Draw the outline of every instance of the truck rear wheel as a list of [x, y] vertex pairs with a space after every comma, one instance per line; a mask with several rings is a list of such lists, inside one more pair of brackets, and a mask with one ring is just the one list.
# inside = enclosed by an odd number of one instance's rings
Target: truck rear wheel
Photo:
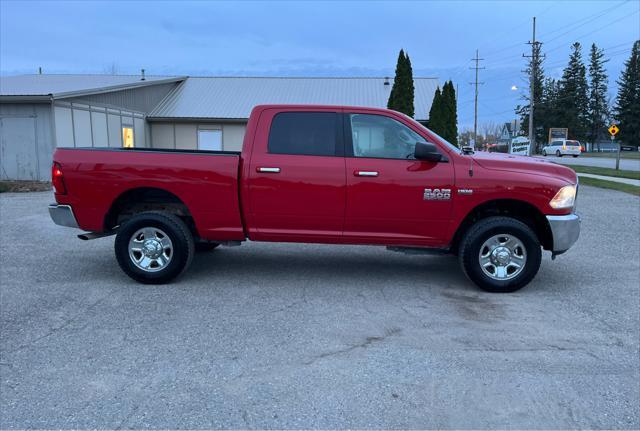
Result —
[[118, 263], [124, 272], [133, 279], [139, 282], [147, 284], [160, 284], [168, 282], [180, 275], [190, 264], [194, 254], [194, 243], [193, 236], [184, 222], [179, 218], [171, 214], [163, 212], [150, 211], [137, 214], [126, 222], [119, 230], [115, 240], [115, 252]]
[[541, 262], [541, 248], [538, 238], [529, 226], [513, 218], [500, 216], [482, 219], [472, 226], [463, 238], [460, 247], [459, 259], [463, 270], [469, 279], [484, 290], [492, 292], [513, 292], [527, 285], [538, 272]]

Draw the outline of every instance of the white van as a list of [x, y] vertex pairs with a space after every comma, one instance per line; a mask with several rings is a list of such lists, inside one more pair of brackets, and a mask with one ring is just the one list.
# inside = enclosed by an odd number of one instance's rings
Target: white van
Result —
[[553, 140], [549, 145], [542, 148], [542, 155], [545, 156], [552, 154], [554, 154], [558, 157], [562, 157], [564, 155], [571, 155], [574, 157], [578, 157], [581, 153], [581, 145], [579, 141], [573, 140], [562, 139]]

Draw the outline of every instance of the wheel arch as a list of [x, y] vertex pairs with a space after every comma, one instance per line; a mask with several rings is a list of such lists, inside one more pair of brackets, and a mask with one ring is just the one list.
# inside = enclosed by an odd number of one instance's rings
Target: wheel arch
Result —
[[127, 190], [123, 192], [114, 199], [104, 218], [104, 230], [110, 230], [121, 224], [138, 213], [148, 211], [163, 211], [174, 215], [183, 220], [194, 234], [198, 234], [193, 217], [189, 209], [182, 199], [175, 194], [165, 189], [157, 187], [135, 187]]
[[553, 246], [553, 237], [549, 224], [545, 215], [534, 205], [526, 201], [515, 199], [495, 199], [480, 204], [475, 207], [466, 215], [456, 231], [451, 242], [451, 251], [457, 254], [460, 242], [469, 228], [479, 220], [493, 216], [505, 216], [514, 218], [528, 225], [536, 234], [544, 250], [551, 250]]

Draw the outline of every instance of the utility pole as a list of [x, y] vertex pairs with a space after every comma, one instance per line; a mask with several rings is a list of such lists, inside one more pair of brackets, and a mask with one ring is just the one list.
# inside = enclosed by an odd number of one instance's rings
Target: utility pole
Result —
[[539, 46], [543, 43], [536, 41], [536, 17], [533, 17], [533, 27], [532, 40], [527, 44], [531, 45], [531, 55], [529, 56], [523, 54], [523, 57], [527, 58], [531, 58], [530, 82], [529, 111], [529, 122], [528, 126], [529, 134], [529, 155], [532, 155], [536, 147], [534, 124], [534, 104], [535, 88], [534, 90], [536, 76], [535, 75], [539, 60], [538, 54], [539, 52]]
[[478, 89], [478, 85], [484, 84], [484, 82], [478, 82], [478, 71], [481, 69], [486, 69], [483, 67], [479, 67], [479, 61], [483, 60], [485, 59], [479, 58], [479, 53], [477, 48], [475, 58], [470, 60], [475, 61], [475, 67], [469, 69], [475, 69], [475, 81], [469, 84], [475, 85], [474, 113], [474, 146], [473, 144], [474, 150], [477, 144], [477, 121]]

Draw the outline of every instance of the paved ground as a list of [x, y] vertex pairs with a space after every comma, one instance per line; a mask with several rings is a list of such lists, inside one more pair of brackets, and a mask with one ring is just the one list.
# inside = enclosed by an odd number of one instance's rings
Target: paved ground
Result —
[[[541, 156], [536, 156], [562, 164], [573, 165], [591, 166], [598, 167], [615, 168], [615, 155], [611, 158], [599, 157], [586, 157], [580, 156], [577, 158], [566, 156], [562, 157], [550, 156], [545, 157]], [[640, 171], [640, 159], [620, 159], [620, 169]]]
[[0, 428], [448, 428], [640, 428], [640, 283], [640, 199], [630, 195], [582, 186], [578, 206], [584, 216], [583, 235], [575, 249], [553, 262], [546, 255], [538, 278], [525, 289], [515, 294], [499, 295], [480, 292], [462, 276], [454, 258], [400, 255], [380, 248], [261, 244], [222, 249], [197, 257], [191, 270], [177, 284], [155, 287], [134, 284], [119, 271], [112, 254], [112, 237], [83, 243], [74, 238], [76, 231], [51, 225], [45, 213], [50, 194], [0, 195], [1, 358]]

